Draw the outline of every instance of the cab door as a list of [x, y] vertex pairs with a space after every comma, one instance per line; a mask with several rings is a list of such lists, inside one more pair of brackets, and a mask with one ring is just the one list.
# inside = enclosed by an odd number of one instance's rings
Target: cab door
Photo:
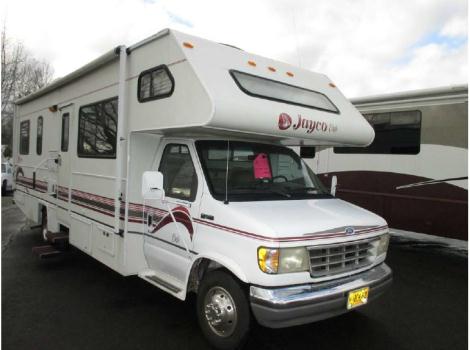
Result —
[[199, 216], [201, 189], [200, 172], [197, 166], [194, 149], [191, 143], [180, 141], [176, 142], [168, 141], [162, 145], [159, 166], [151, 170], [159, 170], [163, 175], [163, 185], [166, 197], [162, 200], [146, 200], [144, 204], [145, 231], [144, 236], [144, 252], [149, 268], [176, 285], [183, 285], [194, 254], [192, 250], [196, 227], [191, 218]]

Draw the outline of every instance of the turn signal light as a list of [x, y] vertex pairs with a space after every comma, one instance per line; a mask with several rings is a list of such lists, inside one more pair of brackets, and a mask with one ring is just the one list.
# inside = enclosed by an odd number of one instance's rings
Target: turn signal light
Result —
[[259, 268], [264, 272], [270, 274], [275, 274], [278, 272], [279, 262], [279, 250], [274, 248], [259, 247], [258, 252], [258, 260]]

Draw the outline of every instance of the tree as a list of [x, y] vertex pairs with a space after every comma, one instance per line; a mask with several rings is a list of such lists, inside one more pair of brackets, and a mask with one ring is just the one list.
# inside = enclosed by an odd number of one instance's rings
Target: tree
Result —
[[9, 38], [6, 33], [6, 28], [3, 27], [1, 35], [1, 108], [2, 134], [2, 145], [12, 145], [13, 122], [14, 101], [38, 90], [46, 85], [52, 80], [53, 74], [53, 70], [48, 62], [34, 58], [30, 52], [24, 47], [22, 43]]

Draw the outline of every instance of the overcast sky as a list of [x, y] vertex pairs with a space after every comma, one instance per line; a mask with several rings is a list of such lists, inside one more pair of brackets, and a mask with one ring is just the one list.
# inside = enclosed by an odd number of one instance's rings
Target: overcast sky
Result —
[[2, 22], [6, 22], [7, 35], [21, 41], [38, 58], [48, 60], [54, 68], [56, 78], [65, 75], [119, 44], [129, 45], [168, 27], [213, 40], [234, 45], [247, 51], [279, 60], [328, 75], [348, 97], [352, 97], [430, 87], [467, 83], [467, 2], [462, 0], [260, 0], [56, 0], [4, 0], [2, 6]]

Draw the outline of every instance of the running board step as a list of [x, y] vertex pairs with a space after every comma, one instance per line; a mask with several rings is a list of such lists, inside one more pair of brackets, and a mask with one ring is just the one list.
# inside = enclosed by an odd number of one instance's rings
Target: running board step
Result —
[[168, 290], [173, 293], [177, 293], [181, 292], [182, 289], [158, 277], [154, 274], [148, 273], [142, 273], [138, 275], [138, 276], [143, 279], [150, 283]]
[[54, 247], [51, 245], [46, 245], [42, 246], [37, 246], [32, 248], [32, 252], [37, 255], [41, 259], [47, 259], [55, 257], [57, 257], [63, 254], [63, 251], [58, 250]]
[[64, 244], [68, 243], [69, 239], [69, 235], [67, 233], [59, 232], [56, 233], [48, 231], [46, 235], [47, 241], [51, 243], [52, 244], [61, 243], [59, 244]]

